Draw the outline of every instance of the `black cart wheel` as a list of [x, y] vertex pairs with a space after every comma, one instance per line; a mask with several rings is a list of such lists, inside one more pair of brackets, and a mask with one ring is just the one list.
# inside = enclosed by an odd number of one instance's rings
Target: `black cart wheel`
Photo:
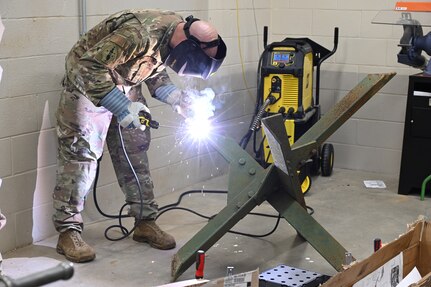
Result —
[[322, 146], [321, 155], [321, 170], [322, 176], [330, 176], [332, 173], [334, 161], [334, 148], [332, 144], [327, 143]]

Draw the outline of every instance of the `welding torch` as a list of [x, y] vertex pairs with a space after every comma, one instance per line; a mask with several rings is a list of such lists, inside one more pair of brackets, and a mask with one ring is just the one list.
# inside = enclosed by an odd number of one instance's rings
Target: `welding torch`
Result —
[[155, 129], [158, 129], [159, 127], [159, 122], [152, 120], [151, 114], [145, 111], [140, 111], [139, 114], [139, 118], [141, 125]]

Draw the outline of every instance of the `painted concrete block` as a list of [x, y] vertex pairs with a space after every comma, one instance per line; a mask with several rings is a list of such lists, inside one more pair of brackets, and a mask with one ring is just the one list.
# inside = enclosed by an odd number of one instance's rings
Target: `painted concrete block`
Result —
[[[6, 27], [3, 39], [0, 45], [0, 58], [11, 58], [26, 57], [55, 54], [66, 54], [78, 39], [79, 35], [77, 18], [69, 17], [52, 17], [48, 18], [29, 18], [5, 20], [4, 23]], [[42, 38], [46, 40], [41, 41]]]
[[37, 114], [34, 110], [35, 102], [34, 96], [26, 96], [22, 97], [4, 99], [0, 99], [0, 138], [23, 134], [30, 133], [37, 131]]
[[357, 146], [353, 145], [334, 144], [335, 154], [335, 162], [334, 166], [338, 168], [344, 168], [362, 170], [366, 170], [372, 172], [390, 174], [398, 174], [401, 160], [401, 150], [385, 149], [381, 148]]
[[2, 11], [2, 17], [5, 18], [15, 19], [17, 18], [40, 17], [46, 17], [53, 16], [58, 17], [73, 16], [77, 15], [78, 11], [78, 6], [75, 1], [63, 0], [45, 0], [41, 1], [36, 5], [31, 5], [31, 10], [29, 6], [30, 3], [26, 0], [15, 0], [13, 1], [4, 1], [0, 2], [0, 11]]
[[11, 175], [12, 171], [12, 160], [11, 143], [10, 138], [0, 139], [0, 157], [2, 160], [0, 163], [0, 178], [3, 177]]
[[59, 90], [64, 71], [64, 54], [54, 55], [41, 56], [26, 58], [13, 58], [0, 60], [0, 64], [3, 68], [3, 76], [0, 88], [0, 98], [13, 97], [41, 93], [51, 91]]
[[358, 120], [358, 128], [357, 132], [358, 136], [358, 144], [362, 146], [366, 146], [389, 149], [400, 150], [402, 149], [403, 133], [404, 127], [403, 123], [388, 122], [384, 121], [380, 121]]
[[329, 36], [333, 35], [333, 31], [334, 27], [339, 27], [339, 33], [340, 39], [345, 37], [352, 38], [358, 37], [360, 34], [360, 25], [357, 24], [361, 22], [361, 11], [352, 11], [330, 10], [313, 10], [313, 26], [312, 35], [325, 35]]
[[12, 214], [33, 208], [34, 204], [34, 194], [37, 178], [37, 173], [35, 171], [12, 176], [14, 177], [3, 178], [3, 183], [1, 188], [0, 197], [0, 201], [2, 205], [2, 211], [6, 214]]

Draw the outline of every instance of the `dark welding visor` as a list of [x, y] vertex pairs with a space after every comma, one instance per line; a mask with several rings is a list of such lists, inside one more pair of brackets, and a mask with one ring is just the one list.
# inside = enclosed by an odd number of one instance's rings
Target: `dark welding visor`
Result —
[[[186, 18], [186, 22], [184, 29], [187, 39], [183, 41], [174, 48], [171, 51], [164, 64], [172, 69], [181, 76], [190, 76], [205, 79], [209, 78], [212, 74], [216, 72], [222, 63], [226, 55], [227, 48], [224, 42], [219, 35], [217, 39], [210, 42], [202, 42], [189, 33], [189, 28], [192, 23], [199, 20], [190, 16]], [[204, 50], [213, 47], [217, 47], [217, 52], [215, 56], [211, 57], [206, 54]]]

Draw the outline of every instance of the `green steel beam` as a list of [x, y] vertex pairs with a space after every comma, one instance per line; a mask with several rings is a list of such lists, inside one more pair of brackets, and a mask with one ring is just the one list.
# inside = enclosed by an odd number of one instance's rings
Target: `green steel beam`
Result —
[[317, 122], [295, 142], [293, 143], [292, 147], [295, 163], [298, 164], [298, 160], [302, 159], [311, 158], [312, 149], [323, 144], [326, 140], [360, 108], [374, 95], [390, 80], [394, 77], [396, 73], [387, 73], [385, 74], [369, 74], [345, 96], [329, 111], [321, 117], [319, 121]]
[[300, 186], [297, 170], [298, 165], [303, 161], [309, 159], [315, 150], [385, 84], [396, 74], [371, 74], [364, 79], [290, 147], [281, 117], [276, 115], [262, 120], [274, 160], [274, 164], [264, 169], [245, 151], [231, 139], [218, 135], [211, 144], [230, 164], [227, 205], [181, 248], [176, 253], [172, 261], [172, 279], [175, 280], [194, 263], [197, 250], [208, 250], [214, 244], [240, 220], [249, 213], [252, 209], [266, 200], [295, 228], [297, 232], [315, 248], [336, 270], [341, 270], [346, 250], [315, 220], [306, 211], [304, 198]]
[[342, 265], [344, 262], [345, 254], [347, 250], [320, 225], [313, 217], [309, 215], [306, 209], [305, 209], [290, 197], [289, 197], [285, 191], [278, 191], [270, 195], [267, 200], [289, 223], [302, 237], [314, 247], [316, 251], [324, 257], [331, 266], [338, 271], [342, 271], [343, 269]]
[[[283, 189], [272, 192], [266, 199], [291, 225], [308, 242], [338, 271], [342, 270], [342, 265], [346, 251], [343, 246], [339, 243], [307, 212], [301, 188], [296, 171], [291, 164], [291, 159], [295, 157], [292, 151], [285, 131], [280, 130], [280, 126], [284, 127], [284, 121], [282, 115], [275, 115], [262, 120], [263, 127], [270, 147], [275, 166], [278, 170], [278, 175]], [[298, 195], [302, 196], [302, 201], [297, 199]], [[294, 197], [291, 196], [293, 190]]]
[[195, 257], [198, 250], [207, 250], [214, 244], [240, 220], [248, 214], [253, 208], [262, 203], [265, 199], [266, 194], [271, 194], [278, 185], [273, 183], [277, 180], [276, 174], [273, 167], [264, 169], [245, 151], [232, 139], [218, 135], [212, 142], [213, 147], [230, 163], [229, 172], [228, 201], [227, 205], [181, 248], [174, 256], [172, 263], [172, 278], [174, 280], [191, 266], [195, 260]]
[[251, 156], [241, 148], [239, 146], [233, 139], [224, 137], [220, 135], [216, 136], [211, 143], [211, 144], [230, 164], [228, 184], [228, 194], [227, 201], [228, 203], [250, 184], [255, 177], [255, 175], [264, 172], [264, 168]]

